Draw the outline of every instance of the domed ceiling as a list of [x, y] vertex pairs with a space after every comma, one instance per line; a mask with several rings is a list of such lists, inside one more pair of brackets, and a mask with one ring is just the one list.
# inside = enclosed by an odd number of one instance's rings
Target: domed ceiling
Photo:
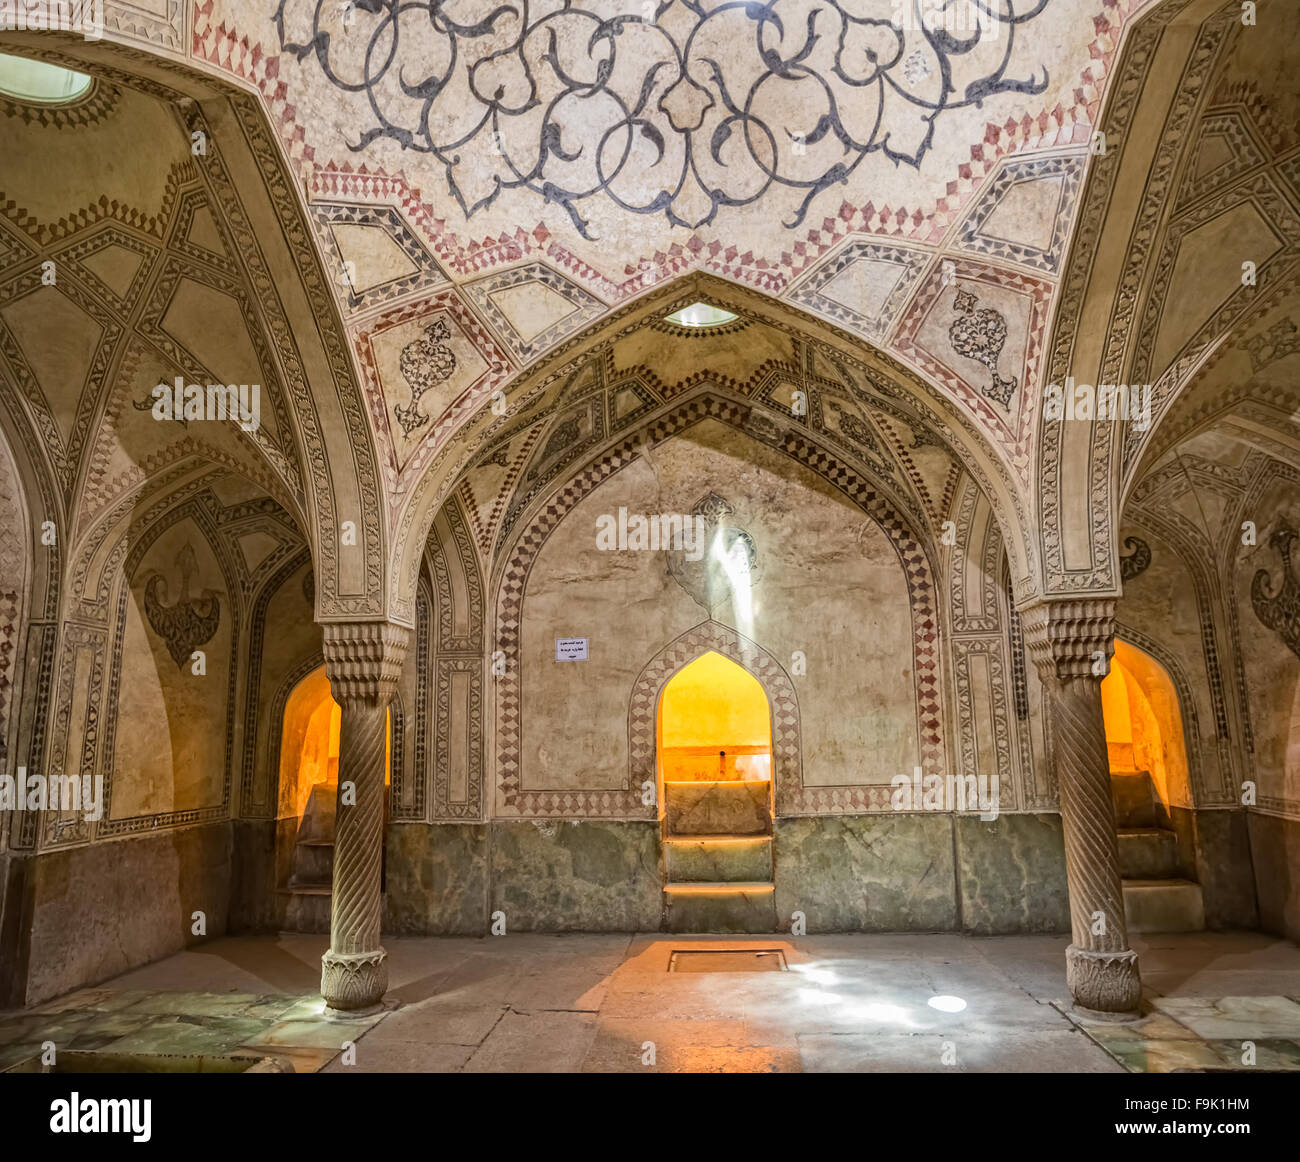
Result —
[[[479, 405], [510, 375], [617, 305], [690, 270], [722, 275], [797, 305], [894, 354], [957, 398], [1026, 481], [1040, 349], [1103, 90], [1130, 4], [1051, 0], [935, 5], [890, 0], [797, 0], [768, 4], [633, 0], [501, 4], [283, 0], [273, 14], [241, 0], [202, 0], [194, 10], [193, 56], [261, 87], [305, 188], [374, 384], [382, 384], [390, 464], [402, 474], [455, 429], [463, 405]], [[433, 326], [445, 329], [444, 347], [467, 354], [431, 391], [401, 375], [398, 352]]]
[[[1253, 227], [1262, 289], [1271, 290], [1294, 258], [1294, 244], [1273, 244], [1296, 220], [1294, 117], [1291, 77], [1277, 68], [1292, 34], [1243, 24], [1240, 7], [1207, 0], [773, 0], [770, 4], [700, 0], [399, 1], [390, 0], [106, 0], [103, 44], [4, 34], [5, 48], [93, 71], [116, 64], [184, 86], [257, 90], [270, 124], [316, 245], [284, 234], [300, 269], [320, 260], [349, 342], [374, 444], [345, 508], [376, 490], [363, 587], [377, 593], [385, 543], [416, 543], [458, 475], [532, 414], [530, 376], [550, 360], [566, 366], [596, 332], [614, 334], [628, 308], [674, 298], [672, 283], [710, 277], [768, 297], [796, 330], [812, 322], [877, 353], [935, 405], [912, 414], [941, 438], [963, 428], [1024, 528], [1043, 531], [1017, 565], [1017, 585], [1042, 562], [1061, 588], [1111, 584], [1110, 509], [1084, 477], [1136, 476], [1144, 439], [1111, 453], [1101, 432], [1053, 442], [1040, 418], [1043, 383], [1074, 373], [1111, 313], [1098, 286], [1141, 325], [1112, 324], [1106, 343], [1133, 347], [1108, 361], [1143, 379], [1170, 378], [1246, 320], [1234, 305], [1208, 322], [1191, 312], [1186, 285], [1210, 302], [1240, 264], [1217, 245], [1224, 223]], [[756, 370], [799, 368], [797, 348], [757, 327], [730, 343], [693, 343], [641, 328], [602, 359], [637, 379], [636, 391], [662, 401], [705, 376], [730, 391], [759, 390]], [[200, 105], [222, 154], [245, 137], [263, 175], [272, 169], [243, 106], [202, 94], [177, 106], [188, 130]], [[7, 219], [44, 223], [68, 214], [18, 168]], [[159, 201], [136, 180], [105, 156], [116, 198], [131, 211]], [[269, 442], [251, 462], [294, 501], [299, 485]], [[335, 431], [359, 446], [360, 409], [322, 397]], [[11, 121], [53, 136], [45, 115], [15, 110]], [[922, 509], [945, 493], [946, 469], [937, 468]], [[213, 167], [189, 159], [199, 187], [211, 187]], [[236, 254], [239, 276], [264, 291], [259, 275]], [[79, 451], [65, 437], [70, 484]], [[1122, 219], [1142, 203], [1140, 232]], [[76, 435], [70, 413], [49, 423]]]

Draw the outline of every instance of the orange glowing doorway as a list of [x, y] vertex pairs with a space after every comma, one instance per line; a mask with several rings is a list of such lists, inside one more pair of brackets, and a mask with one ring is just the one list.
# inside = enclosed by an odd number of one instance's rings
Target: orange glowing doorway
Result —
[[746, 932], [775, 930], [773, 831], [772, 725], [770, 704], [761, 683], [743, 667], [712, 650], [683, 667], [663, 688], [657, 714], [657, 758], [661, 828], [664, 858], [664, 927], [675, 932]]
[[712, 650], [686, 665], [667, 683], [660, 698], [658, 716], [658, 750], [661, 781], [668, 782], [725, 781], [771, 781], [771, 728], [769, 703], [760, 682], [744, 668]]
[[[288, 931], [328, 932], [339, 777], [341, 709], [333, 698], [323, 663], [300, 680], [286, 698], [281, 730], [279, 800], [279, 817], [298, 821], [294, 834], [282, 833], [292, 849], [282, 853], [280, 866], [288, 868], [288, 880], [283, 886], [285, 910], [282, 926]], [[392, 716], [389, 711], [385, 771], [386, 792], [391, 778]]]
[[1205, 929], [1205, 900], [1200, 882], [1196, 827], [1187, 819], [1193, 806], [1183, 714], [1176, 684], [1162, 664], [1143, 650], [1117, 638], [1111, 668], [1101, 686], [1119, 867], [1126, 921], [1129, 933], [1193, 932]]
[[1176, 688], [1165, 668], [1146, 652], [1117, 637], [1110, 669], [1101, 686], [1103, 713], [1112, 783], [1145, 779], [1149, 782], [1155, 816], [1167, 821], [1170, 807], [1191, 807], [1190, 784], [1182, 715]]
[[[301, 679], [286, 700], [282, 723], [279, 781], [280, 815], [303, 816], [311, 800], [314, 789], [323, 785], [337, 788], [341, 709], [333, 697], [323, 663]], [[387, 717], [388, 733], [386, 749], [385, 784], [391, 780], [391, 711]]]

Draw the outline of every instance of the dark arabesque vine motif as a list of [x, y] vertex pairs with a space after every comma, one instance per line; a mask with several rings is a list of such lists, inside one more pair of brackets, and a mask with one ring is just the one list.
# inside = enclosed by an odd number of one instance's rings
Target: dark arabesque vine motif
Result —
[[868, 156], [879, 153], [894, 163], [918, 168], [931, 147], [939, 118], [1004, 92], [1041, 93], [1048, 87], [1047, 70], [1017, 76], [1016, 33], [1045, 10], [1050, 0], [643, 0], [509, 0], [280, 0], [275, 17], [281, 48], [301, 60], [314, 58], [330, 85], [368, 100], [373, 122], [350, 147], [361, 151], [381, 137], [441, 162], [452, 193], [468, 219], [508, 190], [523, 187], [564, 208], [581, 234], [592, 237], [582, 203], [601, 194], [631, 213], [662, 214], [674, 225], [694, 228], [711, 222], [721, 206], [747, 206], [779, 187], [792, 197], [788, 228], [801, 224], [818, 194], [849, 179]]

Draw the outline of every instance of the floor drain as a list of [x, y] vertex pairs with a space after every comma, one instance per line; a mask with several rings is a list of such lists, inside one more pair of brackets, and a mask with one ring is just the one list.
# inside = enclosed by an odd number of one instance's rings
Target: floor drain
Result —
[[778, 949], [770, 950], [676, 950], [671, 953], [668, 972], [703, 973], [718, 973], [786, 971], [787, 967], [783, 950]]

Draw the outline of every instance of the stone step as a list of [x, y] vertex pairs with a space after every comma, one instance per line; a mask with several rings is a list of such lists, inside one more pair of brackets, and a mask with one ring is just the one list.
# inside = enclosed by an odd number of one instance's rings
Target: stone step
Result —
[[666, 831], [668, 836], [770, 835], [772, 830], [770, 801], [771, 785], [767, 780], [727, 781], [668, 781], [664, 782]]
[[1111, 772], [1110, 782], [1116, 825], [1118, 829], [1140, 829], [1166, 826], [1169, 821], [1167, 813], [1155, 790], [1149, 772]]
[[1147, 880], [1125, 880], [1122, 885], [1127, 925], [1130, 933], [1168, 933], [1202, 931], [1205, 927], [1204, 909], [1201, 885], [1185, 879], [1151, 879]]
[[328, 885], [332, 882], [334, 847], [332, 842], [314, 840], [296, 842], [293, 853], [290, 886], [297, 884], [321, 884]]
[[1120, 829], [1117, 834], [1121, 877], [1127, 880], [1146, 880], [1175, 879], [1179, 877], [1180, 861], [1176, 834], [1172, 831], [1160, 828]]
[[772, 860], [772, 840], [770, 836], [727, 836], [669, 837], [664, 844], [666, 878], [669, 883], [706, 883], [771, 882], [773, 873]]
[[324, 782], [312, 786], [297, 837], [300, 842], [320, 842], [333, 843], [335, 832], [338, 786], [336, 782]]
[[283, 930], [289, 932], [320, 934], [329, 934], [332, 894], [330, 887], [304, 886], [281, 891], [280, 895], [286, 898]]
[[770, 933], [776, 930], [775, 896], [773, 883], [702, 883], [669, 885], [664, 888], [668, 931], [678, 933]]

